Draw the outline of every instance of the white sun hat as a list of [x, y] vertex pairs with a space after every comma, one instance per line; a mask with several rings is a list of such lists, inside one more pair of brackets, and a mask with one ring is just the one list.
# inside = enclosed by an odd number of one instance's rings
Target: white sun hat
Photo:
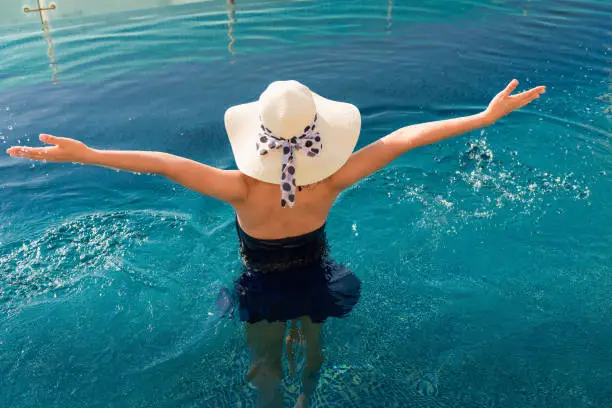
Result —
[[356, 145], [360, 133], [361, 119], [358, 108], [352, 104], [334, 101], [321, 97], [302, 84], [296, 81], [278, 81], [270, 84], [261, 95], [258, 101], [231, 107], [225, 112], [225, 125], [238, 169], [243, 173], [258, 180], [269, 183], [280, 184], [282, 194], [282, 205], [288, 204], [292, 207], [295, 200], [295, 186], [309, 185], [325, 179], [341, 168], [350, 157]]

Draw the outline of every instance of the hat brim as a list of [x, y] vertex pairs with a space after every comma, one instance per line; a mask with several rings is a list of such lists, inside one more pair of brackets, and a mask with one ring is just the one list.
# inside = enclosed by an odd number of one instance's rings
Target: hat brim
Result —
[[[312, 92], [317, 111], [317, 129], [321, 136], [323, 146], [319, 155], [315, 157], [309, 157], [299, 151], [295, 153], [296, 168], [295, 181], [298, 186], [308, 185], [321, 181], [333, 174], [343, 166], [352, 154], [360, 134], [361, 118], [358, 108], [352, 104], [334, 101], [322, 97]], [[243, 173], [258, 180], [269, 183], [280, 184], [282, 155], [280, 150], [272, 150], [266, 155], [261, 156], [257, 153], [256, 144], [260, 129], [259, 108], [259, 101], [234, 106], [228, 109], [225, 114], [225, 126], [238, 169]]]

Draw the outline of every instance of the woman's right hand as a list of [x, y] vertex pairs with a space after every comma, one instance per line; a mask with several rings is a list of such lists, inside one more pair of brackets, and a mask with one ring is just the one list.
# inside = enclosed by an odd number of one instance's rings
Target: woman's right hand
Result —
[[512, 95], [512, 93], [518, 85], [518, 80], [514, 79], [507, 85], [507, 87], [496, 95], [492, 100], [484, 112], [484, 116], [489, 124], [493, 123], [512, 112], [527, 105], [540, 97], [540, 95], [546, 92], [546, 86], [538, 86], [520, 93]]
[[46, 134], [41, 134], [39, 138], [41, 141], [54, 146], [44, 147], [13, 146], [5, 151], [12, 157], [21, 157], [40, 161], [59, 162], [78, 162], [82, 163], [86, 161], [86, 157], [93, 151], [90, 148], [80, 141], [68, 138], [58, 137]]

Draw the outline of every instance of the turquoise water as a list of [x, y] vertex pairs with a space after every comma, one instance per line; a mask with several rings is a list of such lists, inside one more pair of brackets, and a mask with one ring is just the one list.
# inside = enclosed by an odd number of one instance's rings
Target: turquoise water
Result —
[[[40, 131], [79, 138], [95, 147], [164, 150], [228, 169], [234, 166], [221, 119], [226, 107], [255, 99], [271, 80], [295, 78], [327, 97], [358, 104], [364, 117], [360, 147], [406, 124], [477, 112], [514, 76], [523, 87], [548, 84], [547, 97], [487, 129], [410, 152], [390, 166], [343, 193], [330, 216], [328, 234], [334, 257], [350, 266], [363, 281], [363, 299], [349, 318], [326, 323], [326, 359], [316, 400], [316, 407], [612, 407], [612, 175], [610, 59], [612, 7], [604, 1], [421, 1], [412, 5], [382, 1], [238, 1], [233, 7], [219, 1], [176, 5], [125, 3], [105, 12], [63, 12], [59, 0], [57, 13], [49, 12], [49, 30], [43, 34], [39, 17], [18, 14], [0, 25], [0, 146], [34, 144]], [[241, 324], [215, 316], [217, 290], [231, 282], [240, 270], [231, 208], [159, 178], [75, 165], [42, 164], [0, 157], [0, 407], [254, 407], [254, 389], [243, 382], [249, 359]], [[284, 384], [288, 406], [299, 393], [299, 382], [288, 378]]]

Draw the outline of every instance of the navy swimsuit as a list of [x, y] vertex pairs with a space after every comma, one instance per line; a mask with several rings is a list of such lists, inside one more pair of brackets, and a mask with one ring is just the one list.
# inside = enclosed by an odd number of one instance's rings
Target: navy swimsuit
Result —
[[237, 309], [241, 321], [255, 323], [264, 320], [271, 322], [278, 321], [282, 322], [308, 315], [314, 323], [321, 323], [329, 317], [344, 317], [354, 308], [360, 297], [361, 282], [354, 273], [345, 267], [334, 262], [328, 255], [328, 246], [325, 235], [325, 226], [304, 235], [279, 239], [257, 239], [248, 235], [236, 221], [236, 225], [244, 268], [242, 273], [235, 283], [232, 293], [225, 293], [224, 299], [233, 305], [232, 309]]

